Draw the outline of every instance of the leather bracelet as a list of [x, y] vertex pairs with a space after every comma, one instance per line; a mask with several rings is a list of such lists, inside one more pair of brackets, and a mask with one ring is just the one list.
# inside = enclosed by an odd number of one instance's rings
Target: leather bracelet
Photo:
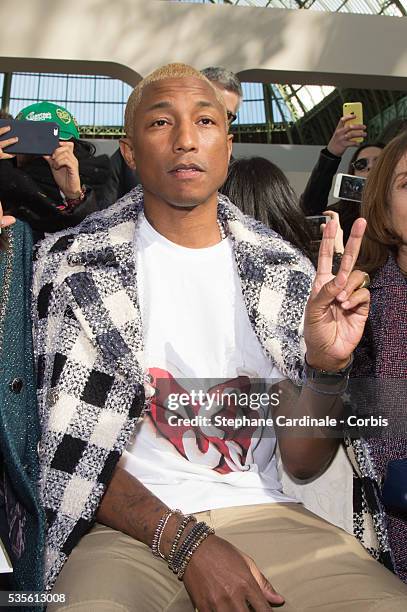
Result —
[[200, 535], [195, 541], [190, 548], [186, 554], [183, 562], [182, 563], [177, 575], [178, 579], [182, 581], [185, 571], [190, 560], [192, 556], [196, 550], [204, 541], [208, 536], [214, 534], [215, 530], [212, 528], [208, 527], [205, 532]]
[[188, 524], [192, 521], [196, 522], [196, 518], [192, 515], [185, 516], [178, 529], [174, 538], [169, 555], [167, 560], [168, 562], [168, 568], [171, 569], [172, 562], [179, 542]]

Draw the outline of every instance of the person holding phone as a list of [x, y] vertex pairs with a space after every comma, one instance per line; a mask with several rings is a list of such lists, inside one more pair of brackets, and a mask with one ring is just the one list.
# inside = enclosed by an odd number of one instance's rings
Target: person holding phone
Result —
[[[352, 223], [360, 214], [360, 203], [341, 200], [328, 207], [328, 199], [334, 177], [341, 162], [341, 158], [347, 149], [356, 145], [355, 139], [366, 138], [366, 126], [362, 124], [353, 124], [354, 115], [348, 114], [341, 117], [333, 134], [326, 148], [321, 151], [318, 161], [313, 170], [303, 193], [300, 198], [301, 207], [306, 215], [318, 215], [328, 208], [334, 210], [339, 214], [345, 240], [349, 237]], [[349, 174], [366, 178], [377, 159], [384, 145], [378, 141], [373, 143], [364, 143], [358, 146], [351, 158], [347, 172]]]
[[[59, 144], [50, 156], [18, 154], [14, 155], [7, 152], [7, 146], [17, 142], [16, 138], [6, 139], [0, 142], [0, 197], [6, 210], [22, 220], [26, 220], [36, 232], [36, 237], [76, 225], [89, 214], [104, 207], [104, 190], [106, 182], [110, 176], [110, 161], [106, 155], [94, 157], [95, 150], [93, 145], [79, 139], [79, 132], [75, 119], [69, 111], [61, 106], [48, 102], [41, 102], [29, 106], [21, 110], [16, 119], [28, 121], [53, 122], [59, 125]], [[9, 127], [0, 127], [0, 137], [7, 135]]]

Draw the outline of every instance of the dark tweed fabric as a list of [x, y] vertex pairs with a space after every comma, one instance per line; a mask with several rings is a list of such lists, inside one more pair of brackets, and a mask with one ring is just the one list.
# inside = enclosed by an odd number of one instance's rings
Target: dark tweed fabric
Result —
[[[381, 386], [377, 385], [378, 405], [394, 419], [394, 411], [404, 411], [400, 416], [400, 425], [406, 420], [407, 414], [405, 391], [405, 382], [407, 378], [407, 352], [406, 348], [407, 328], [407, 281], [391, 255], [385, 265], [374, 275], [371, 285], [371, 306], [368, 323], [362, 340], [355, 354], [353, 376], [382, 380]], [[373, 438], [366, 441], [376, 474], [378, 483], [381, 483], [385, 475], [388, 462], [395, 459], [407, 458], [407, 438], [403, 436], [389, 435], [377, 439]], [[386, 521], [390, 547], [394, 557], [396, 573], [407, 583], [407, 515], [387, 509]], [[405, 396], [399, 398], [401, 392]]]

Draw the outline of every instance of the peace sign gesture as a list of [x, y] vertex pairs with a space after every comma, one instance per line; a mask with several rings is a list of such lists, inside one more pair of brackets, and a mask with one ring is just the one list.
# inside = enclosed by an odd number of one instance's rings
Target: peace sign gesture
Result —
[[364, 272], [353, 270], [360, 248], [367, 221], [359, 217], [354, 223], [344, 251], [340, 268], [336, 277], [332, 273], [332, 265], [336, 228], [336, 222], [330, 221], [325, 227], [319, 251], [317, 272], [305, 312], [304, 336], [307, 348], [307, 362], [313, 367], [330, 371], [339, 370], [348, 364], [352, 353], [361, 339], [369, 311], [370, 294], [366, 288], [360, 288], [366, 277]]

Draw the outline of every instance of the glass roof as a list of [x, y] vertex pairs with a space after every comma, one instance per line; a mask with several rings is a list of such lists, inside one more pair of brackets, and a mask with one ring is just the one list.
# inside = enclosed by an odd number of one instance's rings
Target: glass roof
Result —
[[[192, 3], [222, 4], [268, 8], [315, 10], [329, 12], [344, 12], [356, 14], [383, 15], [399, 17], [407, 15], [407, 0], [168, 0], [173, 1]], [[273, 104], [279, 110], [274, 114], [279, 115], [286, 121], [295, 121], [301, 117], [319, 103], [334, 90], [334, 87], [323, 86], [289, 85], [272, 85], [272, 94]]]
[[291, 9], [306, 9], [323, 11], [328, 12], [344, 12], [358, 14], [365, 14], [395, 16], [399, 17], [407, 15], [407, 0], [169, 0], [173, 1], [195, 3], [218, 4], [227, 4], [231, 5]]

